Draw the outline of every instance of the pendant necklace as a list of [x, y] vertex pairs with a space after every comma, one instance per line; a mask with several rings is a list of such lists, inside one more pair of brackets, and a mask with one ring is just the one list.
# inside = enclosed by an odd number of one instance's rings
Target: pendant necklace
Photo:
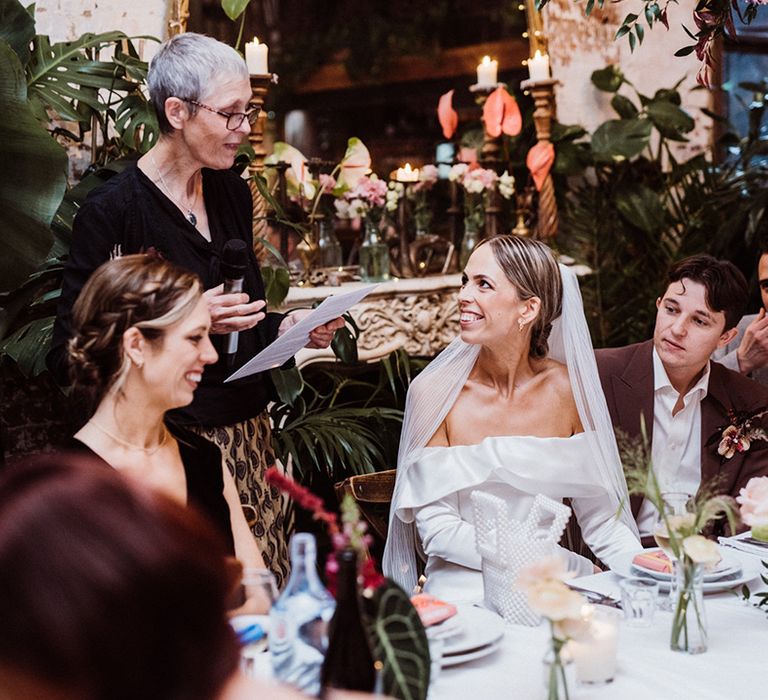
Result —
[[112, 433], [92, 419], [89, 422], [102, 433], [123, 446], [130, 449], [144, 452], [147, 456], [151, 456], [161, 449], [167, 440], [168, 431], [163, 424], [162, 436], [157, 445], [148, 448], [131, 443]]
[[197, 225], [197, 218], [193, 210], [194, 206], [196, 205], [198, 193], [195, 187], [195, 197], [191, 207], [186, 206], [181, 202], [175, 198], [166, 183], [151, 151], [149, 151], [148, 154], [153, 166], [156, 171], [161, 184], [164, 190], [173, 202], [183, 210], [186, 209], [185, 218], [190, 224], [196, 227]]

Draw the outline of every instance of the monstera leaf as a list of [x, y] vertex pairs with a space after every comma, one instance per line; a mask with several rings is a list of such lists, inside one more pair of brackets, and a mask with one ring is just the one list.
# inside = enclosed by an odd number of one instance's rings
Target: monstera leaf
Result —
[[420, 619], [407, 594], [394, 582], [387, 580], [375, 592], [370, 604], [374, 612], [371, 618], [374, 649], [374, 657], [383, 663], [382, 678], [384, 694], [400, 700], [425, 700], [430, 681], [430, 657], [427, 637]]
[[0, 184], [0, 285], [0, 291], [7, 291], [19, 285], [44, 260], [50, 249], [53, 241], [49, 226], [63, 196], [66, 185], [67, 156], [65, 152], [40, 125], [29, 107], [23, 68], [16, 53], [6, 42], [0, 40]]
[[632, 158], [640, 154], [650, 141], [652, 123], [651, 120], [640, 117], [633, 119], [609, 120], [600, 125], [593, 134], [591, 142], [592, 151], [595, 159], [601, 162], [612, 162]]

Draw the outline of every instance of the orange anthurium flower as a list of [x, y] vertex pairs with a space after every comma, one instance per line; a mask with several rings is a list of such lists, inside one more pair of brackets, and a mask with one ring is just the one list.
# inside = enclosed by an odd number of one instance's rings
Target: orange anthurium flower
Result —
[[455, 90], [451, 90], [440, 97], [437, 110], [439, 122], [442, 128], [445, 139], [451, 139], [456, 130], [458, 123], [458, 115], [452, 105], [452, 98]]
[[489, 136], [496, 138], [500, 136], [502, 132], [502, 122], [504, 118], [504, 94], [506, 91], [501, 87], [497, 87], [488, 97], [483, 107], [483, 120], [485, 125], [485, 129]]
[[541, 189], [554, 162], [555, 156], [554, 146], [549, 142], [539, 142], [529, 150], [526, 160], [526, 164], [532, 174], [537, 191]]
[[520, 133], [522, 125], [522, 117], [517, 103], [514, 97], [507, 92], [506, 89], [498, 88], [503, 90], [504, 110], [504, 116], [501, 125], [501, 129], [503, 133], [509, 136], [515, 136]]

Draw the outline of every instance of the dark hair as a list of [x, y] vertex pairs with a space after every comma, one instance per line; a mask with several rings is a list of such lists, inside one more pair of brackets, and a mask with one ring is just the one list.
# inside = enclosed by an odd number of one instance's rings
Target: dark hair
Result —
[[214, 530], [198, 515], [158, 493], [129, 482], [113, 470], [79, 456], [48, 453], [5, 468], [0, 481], [0, 666], [73, 692], [71, 697], [93, 700], [209, 700], [216, 698], [238, 664], [238, 644], [227, 621], [225, 602], [231, 583], [224, 563], [225, 551]]
[[486, 244], [490, 246], [495, 259], [523, 301], [535, 297], [539, 298], [541, 303], [539, 313], [532, 325], [529, 355], [541, 359], [546, 356], [548, 351], [548, 340], [552, 327], [552, 322], [560, 316], [562, 307], [562, 281], [558, 265], [549, 247], [537, 240], [510, 235], [502, 235], [482, 240], [475, 249]]
[[688, 257], [674, 264], [668, 272], [666, 289], [672, 283], [687, 279], [702, 284], [705, 288], [705, 301], [712, 310], [725, 313], [725, 331], [736, 327], [744, 312], [748, 299], [748, 286], [745, 277], [733, 263], [715, 258], [709, 255], [700, 254]]
[[69, 342], [70, 372], [74, 386], [88, 390], [96, 404], [109, 388], [119, 389], [127, 373], [130, 363], [122, 348], [122, 337], [126, 330], [136, 326], [149, 341], [156, 341], [162, 338], [164, 330], [188, 315], [197, 303], [202, 292], [202, 285], [196, 275], [158, 257], [140, 254], [121, 257], [106, 262], [94, 272], [83, 287], [73, 308], [72, 336]]

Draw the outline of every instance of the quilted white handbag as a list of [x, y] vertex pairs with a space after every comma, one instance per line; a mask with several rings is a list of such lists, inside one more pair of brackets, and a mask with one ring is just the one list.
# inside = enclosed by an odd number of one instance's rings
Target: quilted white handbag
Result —
[[[529, 608], [525, 593], [515, 589], [515, 582], [520, 570], [536, 560], [553, 554], [571, 513], [571, 508], [540, 494], [536, 496], [526, 519], [522, 521], [512, 519], [507, 502], [497, 496], [476, 490], [471, 495], [475, 519], [476, 545], [481, 557], [486, 606], [497, 612], [509, 623], [532, 626], [539, 625], [540, 617]], [[548, 514], [555, 516], [549, 525], [542, 523], [542, 517]]]

